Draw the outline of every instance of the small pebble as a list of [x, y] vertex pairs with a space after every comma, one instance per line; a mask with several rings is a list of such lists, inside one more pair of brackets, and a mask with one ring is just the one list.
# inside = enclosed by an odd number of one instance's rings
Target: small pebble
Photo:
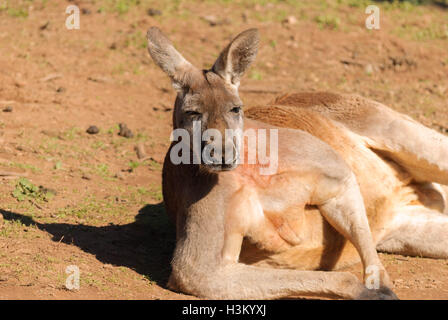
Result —
[[128, 128], [126, 124], [122, 123], [119, 123], [119, 128], [120, 130], [118, 134], [120, 136], [122, 136], [126, 138], [132, 138], [133, 136], [133, 135], [132, 131]]
[[147, 155], [145, 151], [144, 145], [141, 143], [140, 143], [135, 146], [135, 150], [138, 158], [139, 159], [147, 158]]
[[216, 26], [220, 25], [229, 24], [230, 22], [230, 20], [226, 19], [220, 20], [214, 15], [205, 15], [207, 16], [203, 16], [202, 19], [209, 23], [210, 26]]
[[13, 107], [11, 106], [6, 106], [3, 110], [3, 112], [12, 112], [13, 111]]
[[85, 180], [91, 180], [91, 177], [89, 175], [83, 174], [81, 178]]
[[99, 131], [98, 127], [94, 126], [91, 126], [85, 131], [90, 134], [95, 134], [99, 133]]
[[50, 23], [50, 21], [47, 21], [47, 22], [39, 27], [40, 30], [43, 30], [47, 29]]
[[162, 15], [162, 11], [161, 11], [157, 9], [156, 9], [151, 8], [147, 10], [147, 14], [150, 16], [158, 16]]
[[56, 92], [61, 93], [66, 91], [67, 90], [63, 87], [59, 87], [56, 91]]
[[288, 16], [284, 21], [283, 19], [283, 23], [284, 23], [288, 24], [293, 25], [297, 24], [297, 18], [296, 18], [293, 16]]
[[122, 180], [126, 177], [125, 176], [123, 172], [117, 172], [115, 175], [115, 177], [121, 180]]

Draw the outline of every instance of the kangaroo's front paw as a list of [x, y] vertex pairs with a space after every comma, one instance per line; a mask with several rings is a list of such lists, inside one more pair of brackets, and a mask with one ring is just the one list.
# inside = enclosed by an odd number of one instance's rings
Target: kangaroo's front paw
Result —
[[370, 289], [364, 288], [366, 289], [362, 291], [360, 295], [355, 298], [357, 300], [399, 300], [399, 299], [393, 291], [389, 288], [385, 286], [383, 286], [378, 289]]

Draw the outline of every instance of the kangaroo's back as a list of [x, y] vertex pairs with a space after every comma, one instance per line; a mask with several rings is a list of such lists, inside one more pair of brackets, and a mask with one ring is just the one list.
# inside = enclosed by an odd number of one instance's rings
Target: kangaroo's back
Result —
[[367, 146], [379, 154], [394, 161], [410, 174], [416, 182], [426, 182], [431, 181], [442, 184], [448, 185], [448, 144], [445, 136], [419, 123], [408, 116], [395, 111], [380, 103], [354, 94], [338, 94], [323, 92], [299, 93], [285, 94], [275, 99], [270, 105], [287, 106], [298, 112], [302, 110], [307, 110], [315, 112], [342, 125], [351, 131], [363, 137]]

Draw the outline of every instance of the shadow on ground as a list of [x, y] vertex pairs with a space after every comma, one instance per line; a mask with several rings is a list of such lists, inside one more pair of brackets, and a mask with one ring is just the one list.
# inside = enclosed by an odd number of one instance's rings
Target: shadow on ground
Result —
[[140, 209], [135, 222], [125, 225], [113, 225], [97, 227], [79, 224], [53, 223], [40, 223], [25, 215], [20, 214], [0, 209], [5, 220], [18, 220], [26, 226], [36, 225], [39, 229], [49, 233], [53, 236], [52, 240], [78, 246], [84, 251], [93, 254], [101, 262], [118, 266], [124, 266], [130, 268], [154, 281], [160, 286], [165, 287], [170, 271], [170, 262], [175, 243], [175, 231], [165, 212], [163, 203], [153, 205], [149, 204]]

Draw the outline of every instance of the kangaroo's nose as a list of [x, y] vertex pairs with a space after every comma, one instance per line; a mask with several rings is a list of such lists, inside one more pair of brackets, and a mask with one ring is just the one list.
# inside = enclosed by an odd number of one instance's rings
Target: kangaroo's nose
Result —
[[220, 164], [224, 155], [221, 149], [213, 143], [205, 143], [202, 152], [202, 158], [204, 162], [204, 163], [211, 164]]
[[238, 152], [236, 145], [233, 141], [228, 140], [226, 142], [223, 157], [222, 156], [223, 164], [232, 164], [236, 162], [239, 157]]

